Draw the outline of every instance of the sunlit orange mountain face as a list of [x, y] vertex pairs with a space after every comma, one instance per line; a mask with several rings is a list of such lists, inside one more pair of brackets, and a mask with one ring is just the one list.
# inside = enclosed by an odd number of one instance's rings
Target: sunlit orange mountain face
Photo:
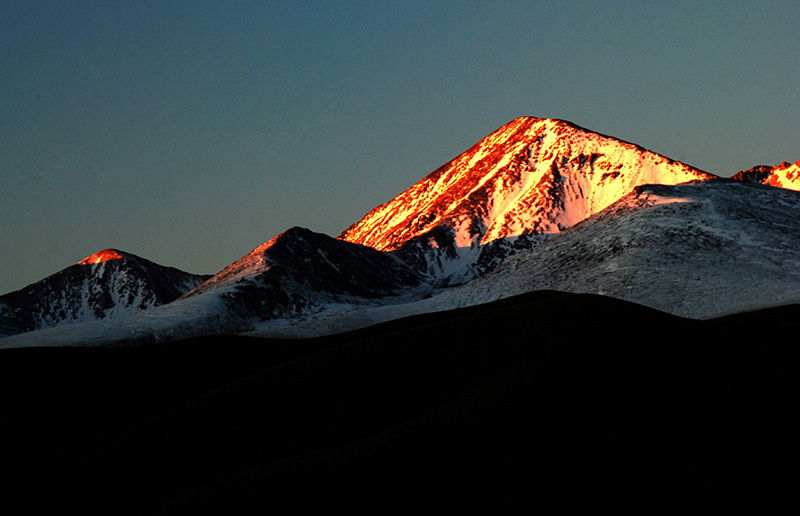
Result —
[[118, 250], [111, 249], [105, 249], [94, 254], [78, 262], [78, 264], [95, 264], [100, 263], [111, 260], [122, 259], [123, 257]]
[[557, 233], [599, 212], [643, 184], [675, 184], [717, 177], [623, 141], [586, 130], [568, 122], [558, 120], [521, 117], [505, 125], [389, 202], [376, 208], [341, 234], [340, 239], [369, 246], [379, 250], [393, 250], [410, 240], [441, 226], [453, 228], [458, 247], [487, 243], [500, 238], [536, 233]]
[[800, 161], [792, 163], [784, 162], [777, 166], [769, 166], [763, 165], [754, 167], [746, 171], [739, 172], [732, 177], [735, 179], [748, 182], [754, 182], [782, 188], [800, 191]]

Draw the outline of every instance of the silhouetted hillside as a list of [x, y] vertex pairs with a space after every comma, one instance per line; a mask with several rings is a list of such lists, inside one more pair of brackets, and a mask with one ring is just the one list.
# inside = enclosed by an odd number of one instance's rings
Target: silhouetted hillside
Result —
[[200, 511], [214, 513], [303, 513], [306, 509], [365, 514], [462, 513], [573, 513], [606, 509], [647, 514], [711, 507], [717, 512], [751, 507], [774, 515], [793, 502], [797, 480], [799, 413], [796, 339], [800, 307], [789, 306], [712, 321], [682, 319], [633, 304], [599, 296], [538, 292], [483, 305], [403, 319], [345, 334], [301, 341], [278, 341], [218, 336], [126, 349], [40, 348], [0, 350], [0, 381], [4, 472], [13, 478], [3, 499], [11, 513], [183, 514]]

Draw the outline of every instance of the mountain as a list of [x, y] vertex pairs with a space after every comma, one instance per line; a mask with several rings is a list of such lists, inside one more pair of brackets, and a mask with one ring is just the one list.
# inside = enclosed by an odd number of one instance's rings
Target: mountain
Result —
[[68, 327], [43, 329], [32, 334], [10, 336], [0, 341], [0, 347], [59, 346], [79, 344], [86, 346], [168, 341], [189, 336], [223, 332], [241, 333], [265, 326], [284, 326], [323, 311], [327, 313], [339, 306], [346, 310], [361, 307], [404, 303], [429, 295], [433, 288], [425, 275], [417, 271], [393, 253], [384, 253], [368, 247], [343, 241], [299, 227], [293, 227], [263, 244], [248, 254], [171, 302], [151, 308], [140, 316], [114, 320], [98, 320]]
[[732, 179], [748, 182], [754, 182], [777, 187], [794, 190], [800, 190], [800, 161], [793, 164], [784, 162], [777, 166], [771, 166], [763, 165], [754, 167], [746, 171], [737, 172]]
[[457, 247], [464, 248], [487, 243], [500, 238], [531, 234], [557, 233], [600, 211], [642, 184], [675, 184], [714, 176], [626, 142], [586, 130], [566, 121], [523, 117], [506, 124], [387, 203], [377, 207], [342, 233], [340, 239], [369, 246], [384, 251], [397, 249], [410, 240], [424, 235], [436, 228], [445, 227], [451, 231]]
[[[800, 214], [800, 192], [726, 179], [713, 179], [674, 185], [642, 185], [604, 210], [529, 249], [509, 256], [486, 273], [463, 284], [434, 292], [425, 298], [403, 304], [361, 308], [357, 310], [321, 313], [287, 327], [265, 327], [250, 334], [262, 336], [305, 337], [341, 332], [406, 316], [480, 304], [519, 294], [541, 290], [598, 294], [632, 302], [678, 316], [705, 319], [748, 310], [800, 302], [800, 231], [796, 230]], [[577, 322], [583, 314], [575, 314]]]
[[377, 207], [335, 239], [303, 228], [290, 228], [171, 302], [150, 309], [139, 317], [39, 330], [36, 335], [4, 338], [0, 347], [157, 342], [216, 332], [298, 336], [317, 335], [353, 329], [405, 315], [470, 305], [540, 288], [604, 294], [637, 302], [671, 313], [701, 319], [796, 299], [797, 280], [789, 265], [798, 261], [791, 232], [798, 214], [792, 192], [720, 178], [626, 142], [584, 129], [566, 121], [525, 117], [511, 121], [383, 206]]
[[[474, 278], [459, 285], [437, 286], [400, 258], [407, 247], [385, 253], [296, 227], [279, 236], [174, 302], [148, 310], [137, 317], [80, 324], [9, 337], [0, 341], [0, 347], [101, 345], [167, 341], [197, 335], [225, 332], [260, 336], [296, 338], [334, 334], [408, 316], [482, 304], [513, 295], [542, 290], [597, 294], [625, 300], [687, 318], [704, 319], [771, 306], [800, 302], [800, 273], [793, 265], [800, 262], [800, 233], [793, 231], [800, 216], [800, 192], [728, 179], [711, 179], [676, 185], [643, 185], [599, 213], [528, 248], [520, 248]], [[489, 249], [511, 239], [499, 239], [482, 247]], [[576, 322], [584, 315], [575, 313]]]
[[324, 304], [367, 302], [404, 294], [425, 285], [422, 276], [394, 255], [380, 252], [368, 247], [338, 240], [300, 227], [294, 227], [270, 240], [183, 296], [187, 298], [205, 295], [217, 295], [222, 297], [229, 308], [245, 319], [254, 318], [261, 320], [305, 314]]
[[192, 274], [170, 267], [162, 266], [132, 254], [112, 249], [106, 249], [90, 256], [77, 263], [20, 290], [0, 296], [0, 337], [68, 324], [105, 319], [116, 319], [171, 302], [198, 285], [208, 277]]

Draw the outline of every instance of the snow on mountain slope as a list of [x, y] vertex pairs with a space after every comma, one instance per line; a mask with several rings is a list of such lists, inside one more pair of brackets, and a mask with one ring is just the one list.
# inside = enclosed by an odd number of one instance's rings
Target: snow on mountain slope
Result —
[[[643, 185], [605, 210], [530, 249], [511, 255], [489, 272], [460, 286], [442, 290], [431, 297], [402, 305], [363, 308], [324, 313], [290, 326], [258, 328], [253, 334], [265, 336], [301, 337], [341, 332], [410, 315], [475, 305], [527, 292], [546, 290], [599, 294], [634, 302], [680, 316], [700, 319], [800, 301], [800, 192], [720, 179], [676, 185]], [[624, 320], [608, 323], [624, 325]]]
[[642, 186], [601, 213], [546, 241], [531, 250], [510, 257], [489, 273], [463, 286], [441, 294], [439, 302], [450, 307], [485, 302], [519, 293], [547, 289], [579, 293], [596, 293], [631, 301], [677, 315], [703, 319], [730, 313], [800, 301], [800, 192], [731, 181], [715, 180], [674, 186], [658, 185]]
[[68, 324], [110, 318], [119, 318], [172, 301], [198, 285], [208, 277], [187, 273], [174, 268], [161, 266], [132, 254], [107, 248], [77, 263], [22, 289], [0, 297], [0, 337]]
[[739, 172], [733, 176], [733, 179], [748, 182], [754, 182], [777, 187], [794, 190], [800, 190], [800, 161], [793, 164], [784, 162], [777, 166], [768, 166], [764, 165], [754, 167], [746, 171]]
[[485, 244], [476, 242], [468, 246], [458, 246], [456, 229], [441, 225], [424, 234], [411, 239], [395, 250], [384, 253], [393, 255], [421, 274], [432, 287], [439, 288], [461, 284], [486, 272], [508, 256], [524, 249], [529, 249], [546, 239], [549, 235], [529, 234], [497, 239]]
[[456, 247], [464, 248], [487, 243], [500, 238], [531, 234], [557, 233], [600, 211], [642, 184], [675, 184], [714, 176], [631, 144], [586, 130], [565, 121], [524, 117], [508, 123], [450, 162], [444, 165], [387, 203], [376, 208], [341, 234], [340, 239], [369, 246], [379, 250], [393, 250], [441, 225], [453, 229]]

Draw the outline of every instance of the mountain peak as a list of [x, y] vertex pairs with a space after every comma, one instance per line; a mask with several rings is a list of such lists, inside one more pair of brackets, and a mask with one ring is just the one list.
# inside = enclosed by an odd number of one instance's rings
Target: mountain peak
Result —
[[499, 128], [453, 160], [447, 163], [389, 202], [376, 208], [340, 235], [340, 239], [384, 250], [392, 250], [440, 225], [455, 229], [458, 247], [482, 244], [501, 238], [536, 233], [557, 233], [600, 211], [630, 192], [634, 187], [644, 184], [674, 184], [717, 177], [632, 144], [588, 130], [564, 120], [520, 117]]
[[78, 262], [78, 264], [95, 264], [111, 260], [121, 259], [125, 257], [123, 255], [120, 251], [113, 249], [109, 248], [98, 252]]
[[325, 241], [332, 238], [299, 226], [293, 226], [254, 249], [244, 257], [231, 264], [211, 278], [193, 290], [187, 293], [186, 297], [193, 296], [207, 291], [234, 284], [263, 273], [271, 268], [274, 264], [274, 257], [301, 253], [305, 250], [312, 249], [325, 245]]
[[775, 166], [762, 165], [754, 167], [748, 170], [739, 172], [734, 175], [733, 179], [749, 182], [754, 182], [776, 187], [794, 190], [800, 190], [800, 161], [792, 163], [785, 161], [779, 165]]
[[293, 226], [274, 237], [255, 249], [248, 255], [258, 255], [262, 254], [277, 244], [283, 244], [290, 242], [312, 238], [317, 238], [319, 235], [306, 228], [299, 226]]
[[0, 338], [9, 335], [76, 323], [123, 317], [172, 301], [203, 282], [209, 276], [192, 274], [170, 267], [162, 266], [132, 254], [109, 248], [98, 252], [41, 280], [22, 289], [0, 296]]

